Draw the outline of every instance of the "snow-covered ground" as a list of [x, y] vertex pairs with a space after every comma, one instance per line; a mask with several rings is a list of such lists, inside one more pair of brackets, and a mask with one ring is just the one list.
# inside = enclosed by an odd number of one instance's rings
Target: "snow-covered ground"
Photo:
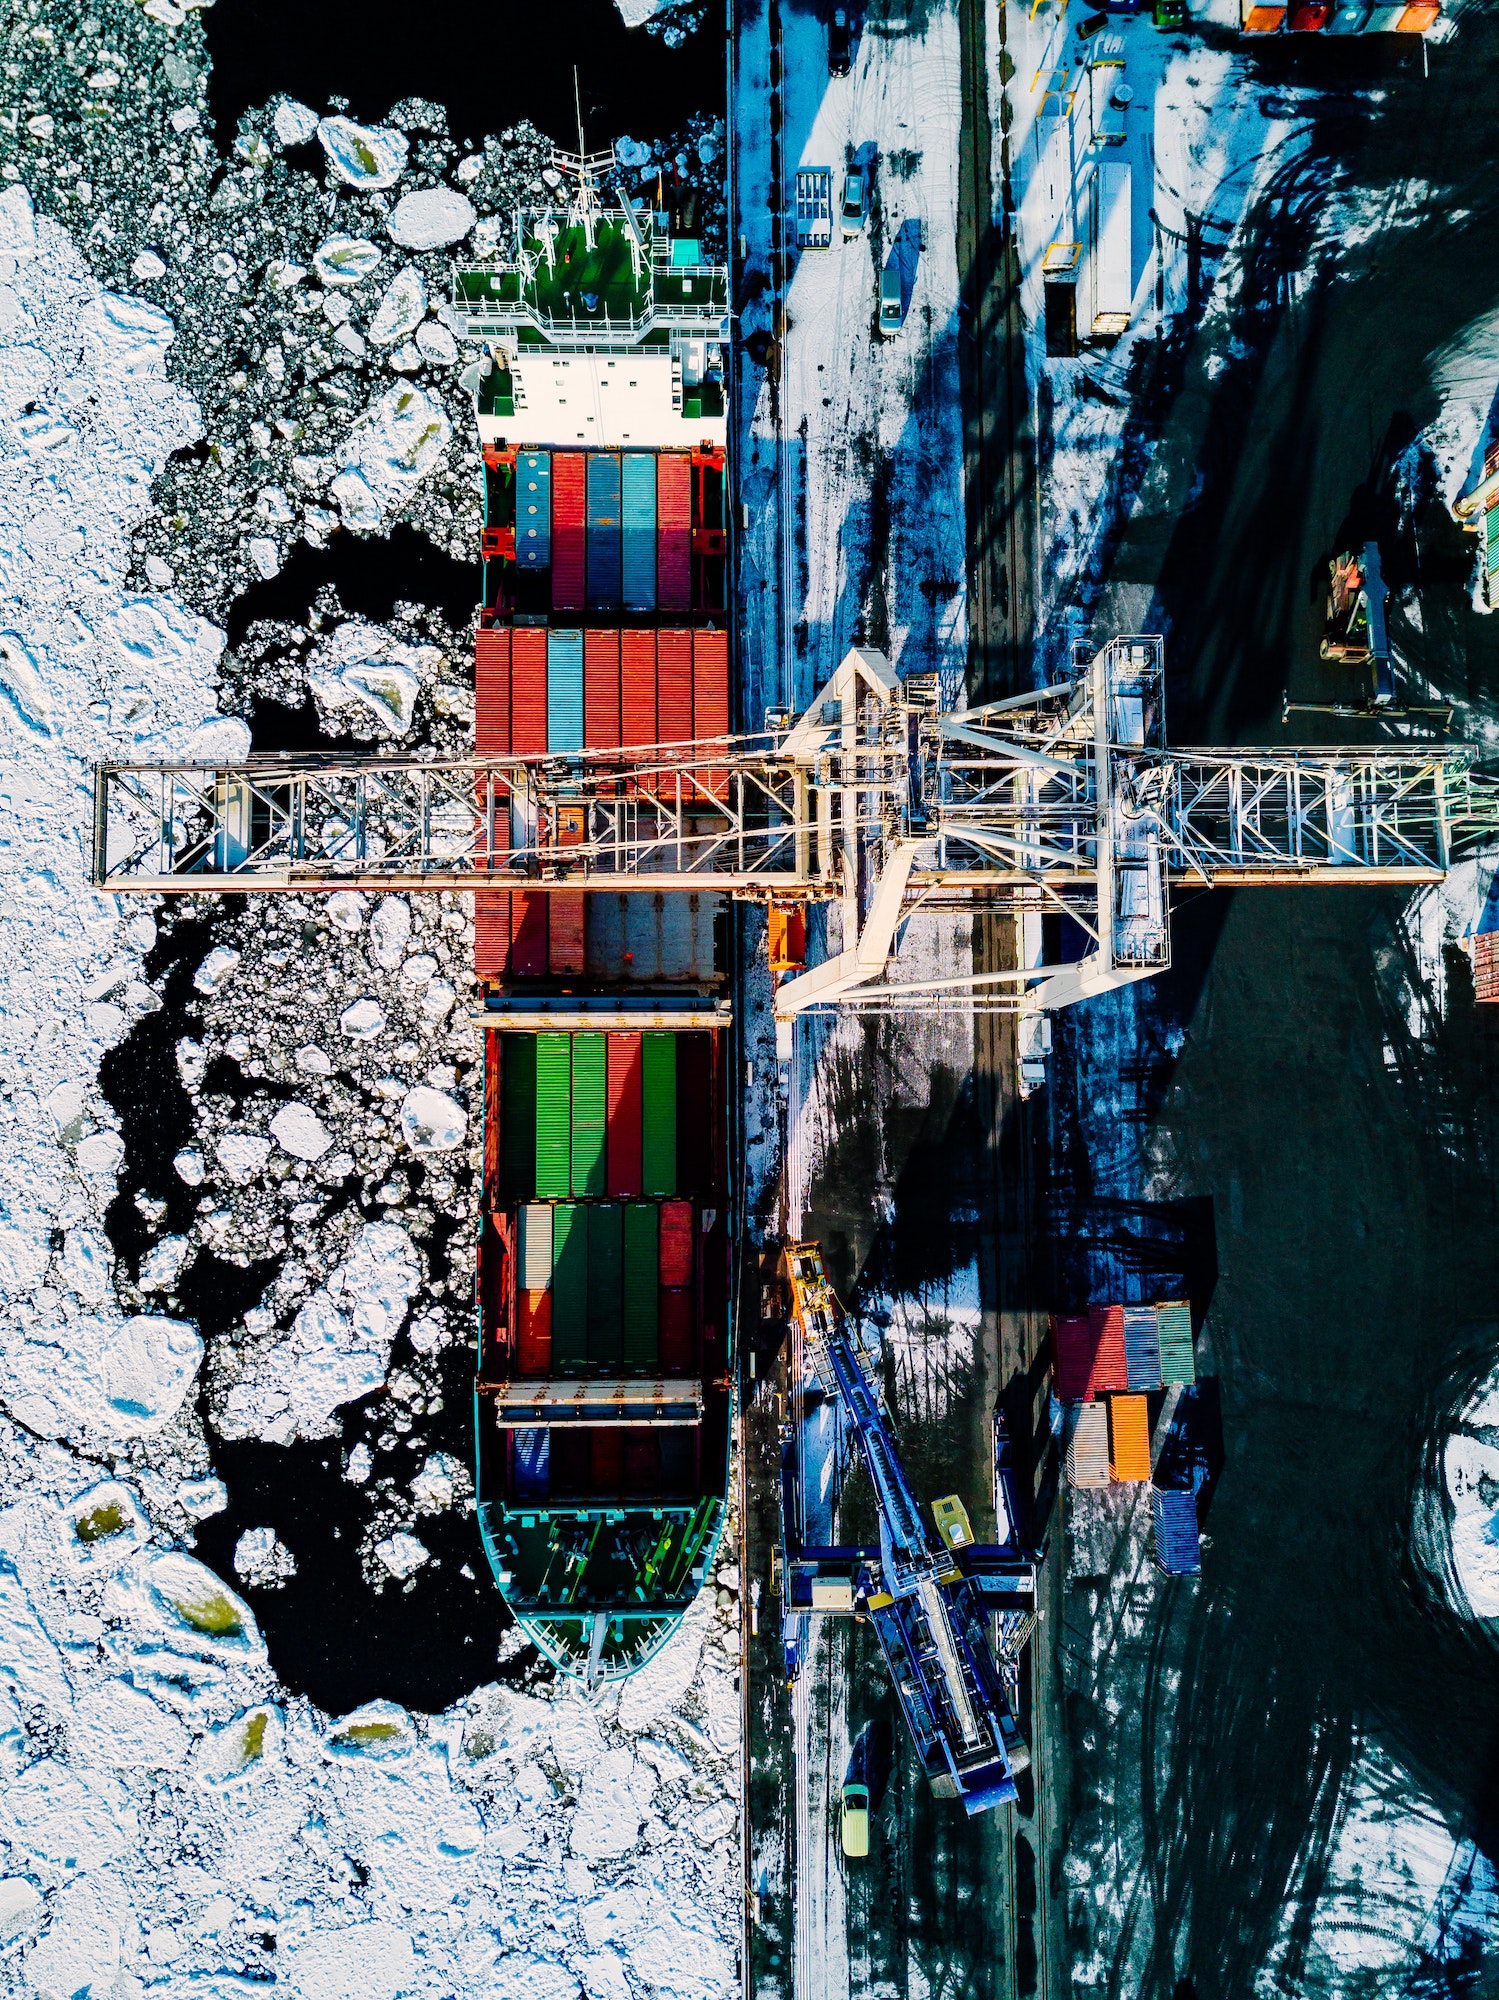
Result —
[[[788, 189], [798, 168], [829, 168], [835, 212], [848, 165], [865, 167], [872, 194], [868, 226], [847, 238], [834, 214], [831, 245], [795, 254], [786, 295], [778, 389], [757, 369], [754, 407], [741, 412], [746, 619], [740, 647], [745, 676], [761, 703], [807, 701], [845, 653], [857, 627], [904, 672], [944, 670], [956, 691], [965, 665], [967, 636], [957, 319], [958, 26], [953, 7], [928, 9], [921, 28], [868, 23], [846, 78], [828, 76], [825, 22], [813, 11], [784, 10], [783, 156]], [[771, 194], [746, 161], [738, 217], [751, 279], [740, 327], [747, 342], [772, 333], [768, 272]], [[766, 69], [745, 61], [739, 70], [739, 118], [746, 129], [765, 129], [769, 115]], [[889, 339], [876, 332], [879, 273], [888, 263], [901, 275], [903, 320]]]
[[[468, 1695], [437, 1716], [378, 1700], [334, 1717], [282, 1685], [259, 1619], [309, 1573], [291, 1532], [248, 1524], [216, 1571], [191, 1554], [196, 1529], [233, 1502], [215, 1465], [215, 1440], [326, 1440], [343, 1464], [370, 1590], [415, 1593], [433, 1570], [424, 1522], [473, 1504], [467, 1460], [435, 1444], [446, 1368], [470, 1337], [478, 1046], [467, 1024], [472, 917], [462, 898], [130, 903], [90, 891], [91, 767], [97, 758], [242, 756], [255, 703], [302, 704], [359, 740], [457, 745], [472, 713], [465, 635], [430, 606], [400, 603], [387, 623], [349, 616], [326, 585], [306, 621], [260, 617], [231, 649], [220, 624], [238, 592], [324, 545], [334, 524], [380, 533], [401, 517], [467, 562], [477, 521], [462, 360], [440, 314], [449, 244], [484, 234], [537, 165], [539, 141], [523, 129], [460, 161], [437, 106], [409, 105], [381, 129], [281, 101], [247, 118], [226, 172], [204, 133], [205, 69], [197, 20], [157, 0], [80, 19], [11, 17], [0, 127], [0, 704], [0, 1762], [0, 1965], [15, 1992], [225, 1996], [274, 1977], [308, 2000], [370, 1995], [719, 1995], [735, 1985], [739, 1927], [738, 1579], [728, 1556], [675, 1639], [630, 1685], [591, 1701], [540, 1666], [510, 1631]], [[213, 1273], [266, 1274], [262, 1294], [210, 1327]], [[706, 175], [716, 147], [704, 120], [687, 166]], [[634, 144], [642, 173], [672, 146]]]

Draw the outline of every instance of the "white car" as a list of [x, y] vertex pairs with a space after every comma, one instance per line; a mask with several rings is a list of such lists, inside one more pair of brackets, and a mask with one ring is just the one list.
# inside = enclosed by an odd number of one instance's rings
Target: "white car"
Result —
[[840, 223], [843, 237], [850, 238], [862, 233], [867, 225], [869, 208], [869, 191], [867, 175], [862, 167], [852, 167], [844, 175], [840, 205]]

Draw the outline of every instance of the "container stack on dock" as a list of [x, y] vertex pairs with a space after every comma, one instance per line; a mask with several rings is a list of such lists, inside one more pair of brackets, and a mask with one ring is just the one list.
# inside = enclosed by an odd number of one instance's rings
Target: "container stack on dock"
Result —
[[1056, 1315], [1052, 1320], [1054, 1387], [1058, 1400], [1071, 1409], [1072, 1437], [1067, 1460], [1070, 1483], [1086, 1488], [1151, 1480], [1149, 1394], [1174, 1385], [1189, 1385], [1195, 1381], [1190, 1303], [1183, 1301], [1091, 1306], [1086, 1315]]
[[[497, 1581], [529, 1634], [553, 1659], [594, 1679], [631, 1672], [663, 1642], [700, 1581], [723, 1518], [729, 1419], [728, 1010], [723, 909], [713, 894], [651, 893], [646, 875], [614, 888], [544, 889], [511, 879], [476, 893], [475, 967], [486, 993], [486, 1215], [479, 1256], [478, 1512]], [[596, 186], [611, 160], [555, 157], [566, 206], [519, 217], [514, 258], [456, 273], [453, 312], [462, 331], [486, 344], [476, 399], [483, 458], [483, 602], [475, 650], [476, 746], [480, 756], [568, 758], [584, 751], [685, 743], [728, 733], [731, 711], [725, 596], [727, 275], [657, 214], [604, 205]], [[560, 808], [560, 844], [586, 838], [582, 806]], [[620, 787], [670, 784], [620, 770]]]

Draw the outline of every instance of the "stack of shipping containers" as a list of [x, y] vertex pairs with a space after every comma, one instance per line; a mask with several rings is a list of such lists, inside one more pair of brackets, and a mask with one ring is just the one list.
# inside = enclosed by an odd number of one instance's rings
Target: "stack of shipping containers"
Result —
[[[508, 889], [477, 893], [475, 963], [497, 1026], [486, 1038], [486, 1219], [480, 1258], [480, 1502], [495, 1501], [496, 1572], [524, 1616], [528, 1589], [558, 1607], [643, 1597], [640, 1552], [673, 1509], [689, 1508], [699, 1544], [720, 1520], [728, 1440], [729, 1267], [725, 919], [713, 895]], [[476, 646], [475, 748], [481, 757], [686, 742], [727, 733], [731, 725], [724, 595], [723, 451], [510, 450], [486, 445], [485, 596]], [[696, 1385], [698, 1423], [488, 1423], [500, 1387], [536, 1382], [555, 1400], [589, 1379], [614, 1384], [627, 1405], [633, 1381]], [[633, 1640], [621, 1622], [606, 1644], [628, 1670]], [[551, 1535], [533, 1564], [541, 1583], [524, 1578], [527, 1536]], [[615, 1533], [607, 1563], [596, 1523]]]
[[[1191, 1305], [1186, 1300], [1151, 1303], [1095, 1305], [1085, 1315], [1052, 1317], [1053, 1383], [1057, 1399], [1068, 1408], [1070, 1434], [1066, 1458], [1069, 1482], [1077, 1488], [1099, 1488], [1152, 1481], [1152, 1394], [1174, 1386], [1188, 1389], [1196, 1382]], [[1194, 1495], [1151, 1489], [1158, 1563], [1170, 1574], [1197, 1573], [1197, 1532]]]

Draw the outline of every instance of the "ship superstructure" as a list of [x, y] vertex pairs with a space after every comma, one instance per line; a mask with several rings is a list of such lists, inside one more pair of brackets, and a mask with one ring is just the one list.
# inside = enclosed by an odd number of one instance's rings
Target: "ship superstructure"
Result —
[[[485, 1215], [480, 1247], [476, 1448], [480, 1523], [497, 1582], [528, 1633], [557, 1664], [595, 1680], [632, 1672], [664, 1641], [700, 1584], [722, 1524], [729, 1434], [730, 1266], [726, 924], [724, 899], [712, 893], [652, 893], [649, 868], [619, 893], [503, 888], [476, 892], [476, 970], [486, 993]], [[484, 349], [472, 378], [484, 466], [484, 591], [476, 648], [476, 754], [538, 756], [715, 737], [731, 728], [725, 596], [725, 369], [728, 279], [662, 212], [603, 194], [613, 155], [553, 155], [557, 200], [522, 212], [509, 256], [455, 273], [452, 323]], [[525, 845], [527, 803], [511, 794], [512, 847]], [[561, 840], [585, 828], [564, 797], [555, 808]], [[667, 780], [624, 773], [621, 794]]]

